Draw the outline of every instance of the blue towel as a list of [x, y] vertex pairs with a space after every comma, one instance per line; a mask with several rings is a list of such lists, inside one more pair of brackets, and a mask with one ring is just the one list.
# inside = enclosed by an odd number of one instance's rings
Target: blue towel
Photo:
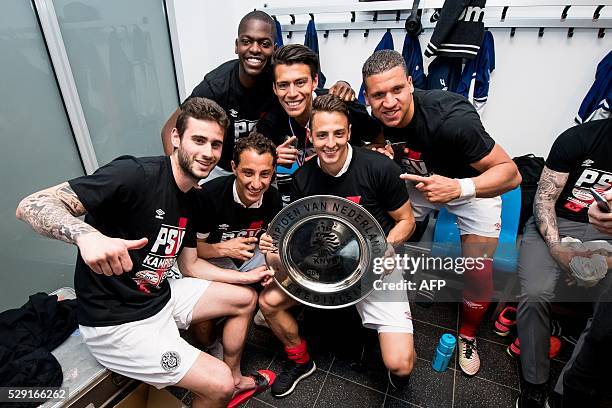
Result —
[[494, 71], [495, 67], [495, 59], [494, 40], [491, 32], [485, 31], [482, 44], [478, 53], [475, 59], [470, 60], [466, 63], [462, 73], [461, 79], [457, 87], [456, 92], [468, 98], [470, 89], [471, 81], [475, 80], [473, 97], [474, 105], [479, 112], [482, 109], [488, 98], [490, 78], [490, 73]]
[[[388, 30], [383, 36], [381, 40], [376, 47], [374, 52], [381, 50], [388, 49], [394, 50], [394, 46], [392, 34]], [[365, 98], [364, 93], [365, 89], [364, 84], [362, 84], [358, 95], [358, 100], [363, 104], [365, 104]]]
[[437, 56], [429, 65], [425, 88], [429, 90], [433, 89], [437, 89], [455, 92], [461, 78], [462, 58], [458, 58], [443, 56]]
[[326, 78], [322, 72], [320, 67], [321, 63], [319, 54], [318, 39], [314, 21], [315, 20], [311, 19], [308, 24], [305, 36], [305, 40], [304, 45], [308, 47], [313, 51], [319, 56], [319, 61], [318, 84], [318, 88], [324, 88]]
[[578, 124], [592, 120], [607, 118], [611, 116], [612, 90], [612, 52], [611, 50], [598, 65], [596, 70], [595, 81], [582, 102], [575, 120]]
[[276, 35], [276, 39], [275, 44], [276, 42], [276, 47], [280, 47], [283, 46], [283, 36], [282, 29], [281, 25], [279, 21], [275, 19]]
[[425, 76], [423, 68], [423, 62], [422, 53], [418, 37], [407, 34], [405, 36], [402, 52], [402, 55], [406, 63], [407, 71], [412, 78], [413, 85], [417, 88], [424, 89], [425, 85]]

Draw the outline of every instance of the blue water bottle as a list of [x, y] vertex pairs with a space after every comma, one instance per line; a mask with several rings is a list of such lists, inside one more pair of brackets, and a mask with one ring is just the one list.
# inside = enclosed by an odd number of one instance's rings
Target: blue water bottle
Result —
[[432, 361], [432, 368], [436, 371], [440, 372], [444, 372], [447, 368], [454, 351], [456, 344], [456, 340], [455, 336], [447, 333], [442, 335], [439, 341], [439, 343], [434, 354], [434, 357]]

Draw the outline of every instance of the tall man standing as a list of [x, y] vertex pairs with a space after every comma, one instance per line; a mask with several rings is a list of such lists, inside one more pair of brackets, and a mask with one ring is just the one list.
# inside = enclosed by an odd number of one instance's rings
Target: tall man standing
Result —
[[[22, 200], [17, 209], [17, 216], [43, 235], [76, 245], [79, 249], [75, 272], [75, 284], [78, 300], [78, 316], [80, 331], [88, 348], [99, 363], [113, 371], [161, 388], [176, 384], [194, 392], [193, 407], [225, 407], [233, 395], [248, 393], [255, 387], [262, 388], [272, 379], [269, 373], [256, 374], [254, 378], [241, 376], [240, 360], [250, 319], [256, 303], [256, 293], [248, 287], [221, 283], [227, 271], [198, 258], [196, 251], [193, 187], [212, 170], [219, 158], [228, 121], [224, 111], [215, 102], [202, 98], [192, 98], [184, 104], [172, 134], [173, 152], [171, 156], [140, 158], [123, 156], [100, 168], [92, 175], [80, 177], [36, 193]], [[180, 337], [178, 328], [187, 328], [191, 323], [227, 316], [224, 339], [224, 362], [197, 350]], [[176, 259], [186, 279], [165, 279]]]
[[461, 96], [449, 92], [415, 90], [401, 54], [391, 50], [374, 52], [363, 65], [362, 73], [366, 97], [372, 109], [372, 114], [382, 122], [385, 139], [394, 142], [406, 142], [400, 161], [408, 174], [402, 175], [406, 182], [417, 222], [423, 220], [432, 210], [444, 207], [457, 216], [461, 239], [463, 257], [487, 258], [483, 268], [472, 268], [465, 271], [462, 314], [459, 336], [459, 361], [461, 369], [468, 375], [476, 374], [480, 366], [475, 335], [488, 306], [493, 291], [492, 272], [492, 257], [497, 245], [501, 224], [501, 200], [499, 195], [518, 186], [521, 180], [517, 167], [503, 149], [485, 131], [478, 115], [470, 103]]
[[[415, 224], [407, 192], [399, 177], [401, 171], [397, 165], [377, 153], [350, 145], [351, 128], [347, 106], [337, 97], [332, 95], [319, 96], [314, 102], [309, 123], [308, 138], [317, 156], [305, 164], [296, 172], [293, 182], [295, 199], [316, 195], [334, 195], [350, 199], [364, 207], [379, 222], [385, 233], [389, 244], [395, 247], [400, 246], [414, 232]], [[398, 387], [411, 373], [415, 359], [413, 340], [413, 330], [408, 300], [406, 291], [390, 296], [389, 292], [376, 290], [356, 305], [364, 326], [378, 331], [382, 357], [393, 386]], [[276, 397], [284, 397], [292, 392], [299, 381], [313, 373], [317, 367], [308, 352], [306, 343], [299, 335], [297, 322], [288, 310], [298, 302], [287, 295], [275, 282], [265, 287], [259, 298], [259, 305], [271, 329], [284, 346], [288, 361], [273, 385], [272, 394]], [[268, 234], [263, 234], [260, 243], [261, 251], [273, 250], [272, 239]], [[346, 342], [351, 342], [352, 338], [346, 338]], [[396, 278], [399, 271], [395, 271]]]

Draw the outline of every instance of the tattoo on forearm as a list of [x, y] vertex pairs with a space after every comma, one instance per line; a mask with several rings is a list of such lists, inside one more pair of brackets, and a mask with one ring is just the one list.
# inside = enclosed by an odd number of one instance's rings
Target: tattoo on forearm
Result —
[[54, 188], [36, 193], [24, 199], [19, 206], [20, 214], [20, 218], [27, 223], [37, 232], [45, 236], [56, 239], [75, 244], [77, 237], [83, 234], [97, 231], [93, 227], [77, 218], [78, 217], [85, 214], [86, 210], [68, 183], [64, 183]]
[[544, 166], [534, 201], [534, 218], [539, 231], [547, 245], [550, 246], [555, 243], [559, 242], [559, 236], [556, 217], [555, 204], [568, 178], [568, 173], [562, 173], [553, 171]]

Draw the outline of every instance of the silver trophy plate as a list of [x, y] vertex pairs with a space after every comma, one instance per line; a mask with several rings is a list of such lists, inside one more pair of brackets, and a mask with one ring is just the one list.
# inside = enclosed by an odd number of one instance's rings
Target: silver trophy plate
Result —
[[387, 246], [384, 231], [374, 217], [362, 207], [347, 199], [329, 195], [318, 195], [300, 199], [285, 207], [272, 221], [267, 232], [272, 238], [278, 251], [266, 253], [266, 262], [275, 272], [274, 278], [278, 285], [290, 296], [300, 302], [313, 307], [329, 309], [345, 307], [356, 303], [367, 296], [373, 289], [373, 282], [380, 277], [373, 273], [373, 259], [384, 256]]

